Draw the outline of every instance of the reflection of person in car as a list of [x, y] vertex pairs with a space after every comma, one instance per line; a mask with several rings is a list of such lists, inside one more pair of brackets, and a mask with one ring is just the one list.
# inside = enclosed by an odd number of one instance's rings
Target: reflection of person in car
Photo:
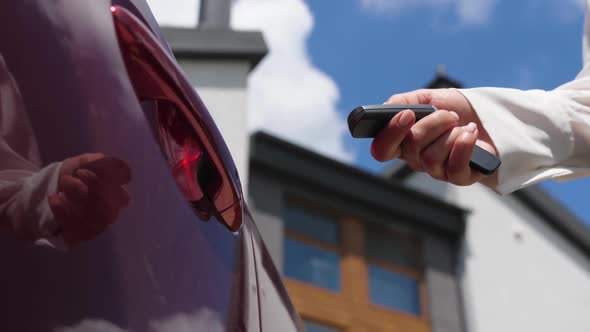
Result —
[[123, 186], [130, 181], [130, 170], [123, 161], [113, 158], [107, 158], [102, 154], [84, 154], [42, 167], [36, 141], [16, 82], [10, 73], [2, 56], [0, 54], [0, 229], [9, 230], [24, 239], [56, 246], [70, 246], [95, 237], [115, 221], [119, 213], [129, 202], [129, 195]]
[[91, 239], [103, 231], [116, 220], [120, 210], [129, 204], [129, 195], [124, 185], [130, 181], [130, 169], [122, 160], [105, 156], [99, 153], [94, 154], [85, 154], [64, 160], [60, 172], [60, 177], [58, 181], [57, 192], [49, 195], [48, 199], [49, 205], [54, 215], [60, 223], [54, 230], [56, 234], [61, 234], [67, 244], [72, 245], [84, 240]]

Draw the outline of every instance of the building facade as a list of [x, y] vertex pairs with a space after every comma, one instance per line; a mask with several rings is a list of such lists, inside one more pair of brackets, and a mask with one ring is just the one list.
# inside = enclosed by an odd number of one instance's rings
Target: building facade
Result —
[[461, 246], [460, 263], [457, 267], [459, 273], [468, 331], [486, 332], [497, 331], [586, 331], [590, 325], [590, 317], [584, 313], [590, 311], [590, 233], [585, 225], [538, 186], [522, 190], [514, 194], [502, 197], [482, 186], [456, 187], [435, 181], [419, 173], [410, 173], [396, 178], [411, 187], [424, 192], [435, 188], [433, 195], [472, 212], [466, 223], [466, 230]]
[[252, 212], [275, 263], [285, 276], [285, 282], [296, 307], [311, 331], [464, 331], [457, 265], [461, 240], [468, 211], [379, 177], [329, 159], [266, 134], [258, 133], [252, 136], [249, 190]]

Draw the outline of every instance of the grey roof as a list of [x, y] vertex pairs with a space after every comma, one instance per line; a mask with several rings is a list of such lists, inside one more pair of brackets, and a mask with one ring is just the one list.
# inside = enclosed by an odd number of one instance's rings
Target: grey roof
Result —
[[287, 178], [300, 183], [310, 184], [314, 188], [338, 197], [342, 197], [353, 205], [371, 213], [379, 210], [382, 215], [395, 216], [405, 220], [410, 220], [418, 226], [457, 238], [464, 233], [466, 215], [470, 212], [457, 206], [407, 187], [401, 183], [395, 183], [377, 175], [369, 173], [329, 158], [263, 132], [258, 132], [251, 136], [251, 147], [250, 158], [251, 168], [280, 174], [282, 178]]
[[[554, 229], [560, 233], [583, 252], [590, 257], [590, 229], [576, 216], [553, 197], [539, 185], [536, 185], [516, 191], [512, 195], [529, 208]], [[385, 177], [402, 181], [415, 172], [406, 163], [400, 162], [384, 172]]]
[[213, 59], [244, 60], [250, 62], [253, 69], [264, 57], [268, 53], [268, 49], [261, 32], [257, 31], [238, 31], [227, 29], [217, 29], [181, 28], [163, 27], [162, 30], [173, 52], [177, 58], [194, 59]]

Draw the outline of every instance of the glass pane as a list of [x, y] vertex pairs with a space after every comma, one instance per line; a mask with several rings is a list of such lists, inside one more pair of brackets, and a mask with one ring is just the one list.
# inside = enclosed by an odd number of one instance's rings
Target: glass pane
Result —
[[285, 276], [312, 284], [333, 291], [340, 291], [340, 279], [339, 258], [338, 254], [286, 238], [284, 250], [285, 266]]
[[396, 310], [416, 315], [420, 315], [419, 286], [417, 280], [397, 273], [393, 271], [384, 269], [370, 264], [369, 272], [370, 299], [372, 303], [390, 308]]
[[342, 330], [335, 328], [307, 321], [303, 321], [307, 332], [338, 332]]
[[369, 258], [397, 264], [402, 266], [415, 268], [419, 266], [419, 254], [418, 241], [414, 238], [410, 236], [405, 236], [389, 231], [383, 227], [369, 227], [367, 233], [367, 254]]
[[297, 207], [286, 207], [283, 211], [283, 217], [286, 229], [292, 231], [311, 237], [311, 238], [337, 246], [338, 242], [338, 228], [336, 223], [329, 217]]

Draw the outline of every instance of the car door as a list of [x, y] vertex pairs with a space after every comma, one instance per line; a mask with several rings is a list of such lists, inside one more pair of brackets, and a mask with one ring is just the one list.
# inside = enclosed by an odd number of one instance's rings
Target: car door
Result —
[[[15, 226], [23, 221], [8, 212], [4, 217], [0, 239], [0, 260], [4, 265], [0, 277], [1, 329], [5, 331], [156, 331], [260, 331], [253, 249], [248, 227], [242, 227], [243, 200], [238, 177], [230, 155], [207, 110], [174, 61], [144, 1], [118, 1], [113, 7], [109, 1], [43, 0], [22, 0], [0, 2], [0, 54], [3, 64], [3, 83], [0, 103], [3, 125], [10, 119], [24, 119], [14, 137], [4, 137], [2, 142], [12, 157], [21, 159], [35, 171], [11, 183], [47, 175], [47, 181], [30, 182], [40, 187], [32, 189], [31, 202], [14, 202], [31, 210], [49, 211], [44, 200], [56, 187], [60, 160], [88, 153], [100, 153], [123, 162], [130, 171], [130, 181], [126, 186], [130, 199], [128, 206], [122, 209], [114, 223], [96, 237], [64, 250], [18, 238]], [[10, 147], [25, 141], [30, 143], [26, 155]], [[24, 170], [13, 169], [11, 174], [23, 174]]]

